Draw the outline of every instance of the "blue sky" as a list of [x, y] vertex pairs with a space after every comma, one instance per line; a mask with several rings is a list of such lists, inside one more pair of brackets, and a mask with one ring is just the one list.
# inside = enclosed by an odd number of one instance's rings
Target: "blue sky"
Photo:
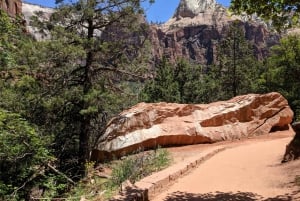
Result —
[[[155, 0], [154, 4], [150, 6], [146, 4], [144, 4], [144, 8], [145, 8], [148, 21], [159, 22], [164, 22], [168, 20], [174, 14], [175, 10], [178, 5], [180, 0]], [[35, 4], [42, 5], [48, 7], [55, 7], [55, 0], [26, 0], [23, 2], [27, 2]], [[216, 1], [225, 6], [229, 6], [230, 2], [230, 0], [218, 0]]]

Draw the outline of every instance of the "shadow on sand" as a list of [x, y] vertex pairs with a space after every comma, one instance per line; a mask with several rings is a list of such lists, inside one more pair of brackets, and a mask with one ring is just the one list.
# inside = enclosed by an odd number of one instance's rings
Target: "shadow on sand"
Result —
[[165, 201], [259, 201], [291, 201], [296, 199], [293, 199], [293, 195], [284, 195], [271, 198], [264, 198], [260, 195], [249, 192], [242, 192], [234, 193], [228, 192], [230, 193], [219, 192], [203, 194], [197, 194], [180, 192], [176, 192], [167, 196], [164, 200]]

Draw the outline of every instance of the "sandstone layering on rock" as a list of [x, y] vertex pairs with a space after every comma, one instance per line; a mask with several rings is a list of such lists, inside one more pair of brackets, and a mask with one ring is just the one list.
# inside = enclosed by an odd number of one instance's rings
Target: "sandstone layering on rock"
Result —
[[293, 117], [293, 113], [289, 106], [287, 100], [281, 95], [276, 92], [262, 95], [254, 94], [239, 96], [227, 101], [217, 102], [209, 104], [187, 104], [165, 103], [141, 103], [134, 106], [128, 110], [124, 111], [110, 121], [104, 134], [100, 139], [96, 149], [92, 153], [92, 160], [101, 160], [108, 159], [114, 156], [117, 157], [133, 152], [141, 148], [144, 149], [155, 148], [160, 145], [161, 146], [186, 145], [202, 143], [210, 143], [227, 140], [231, 140], [266, 134], [272, 131], [287, 128], [291, 122]]

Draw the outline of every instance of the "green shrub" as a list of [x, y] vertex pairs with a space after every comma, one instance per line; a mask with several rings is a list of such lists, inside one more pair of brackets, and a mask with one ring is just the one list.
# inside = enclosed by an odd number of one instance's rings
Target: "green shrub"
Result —
[[43, 173], [45, 164], [52, 158], [47, 148], [48, 139], [39, 135], [36, 128], [28, 123], [26, 120], [22, 119], [20, 115], [0, 109], [0, 200], [21, 200], [27, 196], [32, 186], [41, 181], [38, 179]]
[[[171, 161], [171, 157], [169, 152], [165, 149], [158, 148], [157, 150], [144, 152], [143, 150], [139, 150], [140, 153], [130, 156], [126, 157], [121, 160], [117, 160], [103, 165], [109, 167], [107, 168], [112, 168], [111, 178], [102, 178], [97, 175], [97, 171], [93, 168], [94, 164], [93, 163], [87, 164], [88, 175], [79, 182], [74, 187], [70, 192], [65, 194], [66, 200], [79, 201], [83, 197], [89, 200], [106, 200], [110, 198], [116, 194], [124, 181], [128, 180], [132, 183], [136, 182], [142, 178], [147, 176], [154, 172], [161, 170], [166, 167], [170, 165]], [[54, 187], [50, 186], [49, 189]], [[1, 181], [0, 184], [1, 187]]]
[[156, 149], [154, 160], [153, 158], [152, 164], [153, 162], [153, 167], [156, 168], [158, 169], [156, 170], [160, 170], [166, 167], [170, 164], [171, 160], [171, 157], [169, 152], [165, 149], [158, 149], [157, 151]]
[[171, 161], [171, 157], [168, 151], [165, 149], [158, 148], [157, 150], [148, 152], [141, 153], [133, 156], [130, 156], [125, 159], [119, 163], [113, 168], [112, 173], [112, 177], [111, 181], [113, 185], [120, 186], [124, 181], [128, 180], [132, 183], [133, 183], [138, 180], [149, 175], [154, 172], [157, 171], [161, 170], [169, 165]]

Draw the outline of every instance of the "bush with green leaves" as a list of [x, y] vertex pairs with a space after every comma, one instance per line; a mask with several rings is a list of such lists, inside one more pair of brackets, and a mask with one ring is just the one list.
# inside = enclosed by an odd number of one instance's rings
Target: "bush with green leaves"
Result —
[[103, 165], [111, 170], [112, 167], [112, 172], [111, 177], [105, 178], [99, 177], [97, 169], [94, 169], [94, 163], [88, 163], [87, 166], [88, 171], [88, 175], [75, 185], [70, 192], [66, 193], [63, 197], [67, 200], [78, 200], [83, 197], [89, 200], [106, 200], [110, 198], [115, 195], [118, 191], [124, 181], [128, 180], [133, 183], [142, 178], [151, 174], [152, 173], [163, 169], [170, 165], [172, 160], [169, 152], [165, 149], [159, 148], [155, 150], [149, 151], [138, 150], [137, 154], [125, 157], [124, 159], [112, 161]]
[[154, 172], [161, 170], [171, 164], [171, 156], [169, 152], [165, 149], [158, 148], [157, 150], [148, 152], [141, 153], [136, 155], [127, 157], [115, 166], [112, 171], [112, 177], [111, 181], [113, 186], [120, 186], [124, 181], [128, 180], [132, 183], [133, 183], [138, 180], [149, 175]]
[[271, 21], [273, 27], [279, 30], [285, 29], [290, 27], [299, 25], [300, 13], [300, 6], [299, 1], [293, 0], [269, 0], [265, 1], [249, 0], [232, 0], [231, 2], [230, 9], [239, 15], [242, 14], [255, 15], [261, 17], [262, 19]]
[[45, 170], [45, 164], [52, 158], [46, 146], [48, 143], [48, 139], [39, 135], [37, 129], [31, 125], [19, 115], [0, 109], [0, 188], [0, 199], [9, 200], [23, 200], [31, 189], [40, 178]]

